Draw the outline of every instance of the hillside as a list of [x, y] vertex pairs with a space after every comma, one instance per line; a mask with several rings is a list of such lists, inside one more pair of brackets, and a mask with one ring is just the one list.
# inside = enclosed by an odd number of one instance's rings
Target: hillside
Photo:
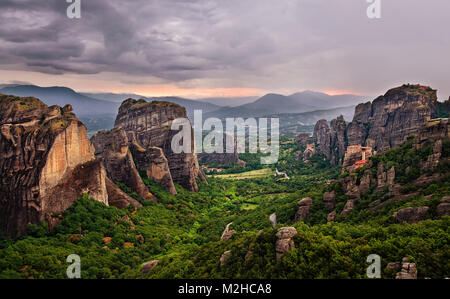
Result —
[[251, 103], [235, 107], [224, 107], [207, 114], [208, 117], [226, 118], [229, 117], [241, 117], [245, 118], [252, 117], [261, 117], [266, 115], [303, 113], [321, 110], [328, 110], [332, 108], [345, 107], [352, 106], [362, 102], [364, 98], [360, 96], [350, 95], [331, 96], [323, 93], [306, 91], [288, 96], [277, 94], [268, 94]]

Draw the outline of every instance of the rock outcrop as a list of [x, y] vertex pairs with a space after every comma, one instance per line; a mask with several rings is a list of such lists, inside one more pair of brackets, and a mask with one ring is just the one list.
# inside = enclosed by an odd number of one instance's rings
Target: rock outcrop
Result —
[[332, 210], [335, 208], [336, 202], [336, 195], [334, 191], [330, 192], [325, 192], [323, 195], [323, 202], [325, 206], [328, 210]]
[[436, 211], [438, 217], [449, 216], [450, 216], [450, 196], [446, 196], [448, 197], [443, 197], [440, 204], [437, 206]]
[[346, 152], [347, 143], [346, 142], [346, 123], [342, 115], [337, 118], [338, 119], [333, 119], [330, 124], [330, 152], [331, 150], [330, 156], [330, 160], [331, 164], [336, 165], [343, 163], [343, 158]]
[[301, 200], [296, 204], [299, 206], [299, 207], [295, 215], [294, 223], [304, 219], [308, 218], [309, 214], [312, 204], [313, 203], [311, 198], [305, 198]]
[[353, 146], [348, 146], [346, 149], [345, 154], [342, 165], [343, 167], [342, 171], [344, 172], [347, 171], [351, 173], [357, 169], [364, 166], [368, 163], [368, 159], [372, 156], [372, 147], [364, 147], [360, 145], [355, 145]]
[[335, 211], [332, 212], [327, 215], [327, 222], [334, 222], [337, 214], [337, 212]]
[[[178, 132], [171, 129], [173, 121], [180, 118], [187, 119], [186, 110], [181, 106], [173, 103], [156, 101], [148, 102], [141, 100], [128, 99], [121, 104], [118, 115], [115, 122], [115, 127], [122, 127], [126, 132], [129, 142], [137, 147], [138, 152], [140, 148], [143, 153], [148, 151], [152, 148], [155, 150], [160, 149], [160, 160], [167, 159], [170, 174], [173, 181], [179, 184], [190, 191], [198, 191], [196, 180], [198, 178], [205, 182], [207, 180], [199, 166], [196, 154], [194, 148], [195, 144], [193, 131], [191, 126], [190, 142], [191, 144], [190, 153], [176, 153], [172, 150], [171, 145], [172, 139]], [[150, 171], [153, 175], [152, 169], [148, 169], [148, 158], [145, 164], [138, 158], [133, 155], [136, 161], [137, 168], [144, 171]], [[169, 178], [169, 173], [158, 173], [157, 177], [165, 178]], [[163, 170], [162, 167], [157, 170]]]
[[277, 217], [276, 213], [274, 213], [269, 216], [269, 220], [272, 224], [272, 225], [274, 228], [277, 224]]
[[139, 202], [127, 194], [123, 191], [112, 181], [107, 176], [105, 180], [106, 183], [106, 187], [108, 195], [108, 201], [109, 205], [116, 207], [120, 209], [125, 208], [132, 206], [137, 208], [143, 206]]
[[159, 262], [159, 260], [151, 260], [153, 261], [146, 262], [142, 267], [142, 275], [144, 275], [150, 272], [153, 268], [157, 266]]
[[316, 152], [315, 144], [307, 144], [306, 147], [305, 151], [303, 153], [303, 161], [305, 161], [305, 162], [310, 160]]
[[232, 251], [230, 250], [226, 251], [221, 255], [221, 256], [219, 260], [221, 265], [222, 265], [222, 266], [226, 264], [228, 260], [232, 253]]
[[[429, 87], [418, 85], [405, 85], [390, 90], [384, 95], [372, 101], [356, 106], [353, 121], [347, 125], [342, 116], [331, 121], [330, 128], [326, 120], [319, 120], [314, 129], [314, 139], [318, 145], [318, 151], [326, 156], [332, 164], [345, 164], [344, 155], [348, 146], [359, 146], [373, 149], [373, 151], [382, 153], [390, 149], [402, 145], [410, 135], [417, 135], [421, 126], [429, 121], [438, 114], [437, 92]], [[350, 156], [347, 160], [351, 160]]]
[[89, 197], [108, 205], [108, 195], [106, 185], [106, 173], [102, 165], [94, 156], [94, 148], [87, 136], [87, 129], [76, 117], [72, 112], [72, 108], [69, 104], [63, 108], [56, 106], [49, 107], [35, 98], [23, 98], [0, 95], [0, 228], [8, 235], [22, 234], [26, 232], [26, 226], [30, 223], [48, 222], [51, 227], [55, 223], [53, 216], [61, 213], [72, 205], [74, 201], [87, 192]]
[[404, 143], [409, 136], [417, 134], [421, 125], [427, 122], [437, 114], [437, 92], [429, 87], [418, 85], [403, 85], [403, 86], [389, 90], [386, 94], [375, 99], [371, 104], [367, 103], [358, 106], [353, 120], [350, 126], [347, 130], [349, 145], [363, 145], [371, 147], [377, 151], [384, 152], [390, 149], [399, 146]]
[[143, 199], [157, 201], [155, 196], [151, 194], [139, 175], [132, 157], [127, 136], [125, 132], [122, 128], [115, 128], [109, 132], [103, 131], [99, 132], [91, 138], [91, 140], [95, 148], [95, 155], [100, 162], [102, 162], [105, 167], [108, 177], [114, 182], [119, 182], [124, 184], [133, 190]]
[[224, 242], [229, 240], [232, 236], [232, 235], [236, 233], [236, 231], [234, 230], [230, 230], [229, 227], [233, 224], [232, 222], [228, 224], [225, 229], [221, 236], [221, 241], [223, 241]]
[[295, 245], [293, 240], [292, 239], [297, 233], [296, 229], [293, 227], [282, 227], [277, 231], [276, 235], [277, 239], [275, 247], [276, 254], [276, 258], [277, 262], [280, 261], [281, 257], [286, 253], [292, 250], [293, 249], [295, 249]]
[[328, 123], [327, 119], [322, 119], [317, 122], [314, 129], [313, 137], [316, 142], [318, 145], [318, 151], [324, 155], [330, 160], [331, 156], [331, 147], [330, 149], [331, 143], [330, 129]]
[[397, 273], [396, 278], [397, 279], [417, 279], [417, 275], [418, 273], [417, 268], [415, 263], [410, 263], [408, 258], [403, 258], [402, 263], [402, 267], [401, 271]]
[[410, 207], [403, 209], [400, 210], [393, 215], [397, 222], [401, 223], [403, 222], [412, 223], [416, 223], [423, 220], [427, 219], [427, 218], [429, 207], [425, 206], [421, 207]]
[[307, 144], [310, 144], [314, 142], [314, 140], [310, 135], [309, 133], [305, 132], [300, 132], [296, 138], [296, 142], [303, 146], [307, 146]]

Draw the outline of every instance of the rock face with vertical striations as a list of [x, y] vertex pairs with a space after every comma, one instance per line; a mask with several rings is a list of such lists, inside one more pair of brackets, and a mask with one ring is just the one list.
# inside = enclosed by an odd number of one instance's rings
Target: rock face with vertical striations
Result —
[[[167, 161], [171, 176], [174, 181], [190, 191], [198, 191], [198, 187], [196, 181], [197, 177], [206, 182], [204, 174], [199, 167], [197, 157], [194, 150], [194, 135], [191, 128], [191, 153], [182, 153], [178, 154], [173, 152], [171, 146], [172, 139], [178, 132], [171, 129], [173, 121], [178, 118], [183, 118], [187, 119], [186, 110], [181, 106], [173, 103], [156, 101], [152, 102], [148, 102], [141, 100], [128, 99], [121, 104], [118, 115], [115, 122], [115, 127], [122, 127], [126, 133], [130, 143], [143, 150], [142, 153], [152, 148], [156, 150], [156, 148], [162, 149], [160, 159], [167, 159]], [[138, 168], [147, 171], [152, 171], [154, 169], [148, 169], [146, 164], [141, 162], [140, 158], [134, 157]], [[168, 178], [168, 173], [160, 173], [156, 176]], [[166, 171], [163, 167], [158, 170]]]
[[153, 180], [157, 183], [163, 187], [170, 193], [174, 195], [177, 194], [172, 178], [167, 158], [166, 158], [162, 149], [158, 147], [150, 147], [146, 149], [134, 143], [130, 145], [130, 149], [133, 157], [137, 162], [140, 170], [145, 171], [148, 178]]
[[375, 99], [371, 104], [367, 103], [358, 106], [353, 121], [349, 126], [347, 134], [348, 135], [349, 145], [364, 145], [372, 147], [374, 150], [383, 152], [401, 145], [410, 135], [417, 135], [419, 128], [437, 114], [437, 92], [429, 87], [418, 85], [403, 85], [403, 86], [389, 90], [386, 94]]
[[323, 154], [329, 159], [331, 158], [330, 151], [331, 151], [330, 147], [331, 143], [330, 136], [330, 129], [327, 120], [323, 119], [319, 120], [315, 126], [313, 136], [314, 139], [318, 145], [318, 151]]
[[342, 164], [343, 160], [346, 150], [346, 123], [342, 115], [337, 118], [338, 119], [333, 119], [330, 124], [330, 145], [331, 159], [330, 161], [332, 165]]
[[106, 173], [102, 165], [94, 156], [94, 148], [87, 136], [87, 129], [76, 117], [72, 112], [72, 108], [69, 104], [63, 108], [56, 106], [49, 107], [35, 98], [23, 98], [0, 95], [0, 227], [7, 235], [25, 234], [27, 224], [47, 221], [51, 227], [55, 222], [53, 216], [61, 213], [72, 205], [74, 201], [85, 193], [89, 193], [89, 197], [108, 205], [108, 197], [106, 185]]
[[95, 155], [100, 162], [102, 162], [106, 169], [107, 175], [113, 182], [119, 182], [124, 184], [133, 190], [143, 199], [157, 201], [156, 197], [150, 193], [148, 189], [142, 180], [136, 168], [133, 158], [129, 149], [129, 144], [127, 136], [125, 132], [122, 128], [115, 128], [109, 132], [103, 131], [99, 132], [91, 138], [91, 140], [95, 148]]
[[318, 145], [318, 150], [326, 156], [332, 164], [345, 164], [344, 155], [348, 146], [359, 146], [365, 148], [372, 148], [374, 152], [382, 153], [399, 146], [405, 142], [409, 136], [418, 134], [421, 127], [445, 109], [444, 104], [437, 104], [437, 91], [425, 86], [408, 84], [389, 90], [384, 96], [380, 96], [372, 102], [360, 104], [356, 107], [353, 121], [346, 125], [343, 116], [331, 121], [330, 128], [325, 120], [320, 120], [316, 125], [314, 131], [314, 138]]
[[327, 157], [332, 165], [342, 164], [343, 159], [346, 151], [347, 142], [346, 131], [347, 126], [343, 116], [341, 114], [337, 119], [333, 119], [328, 127], [328, 123], [325, 119], [318, 121], [314, 129], [313, 139], [318, 145], [318, 151]]

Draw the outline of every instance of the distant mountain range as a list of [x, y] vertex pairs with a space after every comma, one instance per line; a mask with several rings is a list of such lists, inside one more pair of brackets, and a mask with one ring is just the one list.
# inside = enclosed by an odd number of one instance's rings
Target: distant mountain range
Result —
[[354, 106], [362, 102], [365, 102], [365, 97], [353, 95], [343, 95], [331, 96], [323, 93], [306, 91], [288, 96], [277, 94], [268, 94], [260, 98], [254, 102], [235, 107], [223, 107], [206, 115], [209, 117], [212, 116], [220, 118], [235, 117], [259, 117], [267, 115], [290, 113], [302, 113], [320, 110], [328, 110], [333, 108]]
[[202, 110], [204, 114], [203, 118], [214, 117], [222, 119], [229, 117], [241, 117], [246, 118], [251, 117], [276, 116], [282, 118], [282, 127], [309, 126], [321, 118], [331, 119], [341, 114], [347, 119], [352, 119], [354, 105], [369, 100], [361, 96], [351, 95], [343, 95], [331, 96], [324, 93], [306, 91], [286, 96], [278, 94], [268, 94], [260, 98], [252, 97], [228, 98], [207, 98], [199, 100], [194, 100], [177, 97], [146, 97], [135, 94], [91, 93], [79, 93], [67, 87], [42, 87], [30, 85], [9, 84], [11, 85], [0, 85], [0, 94], [6, 94], [24, 97], [32, 96], [38, 98], [48, 105], [56, 105], [63, 106], [71, 103], [76, 114], [86, 125], [90, 131], [112, 128], [120, 103], [128, 98], [143, 99], [150, 101], [156, 100], [173, 102], [185, 107], [189, 118], [192, 119], [195, 110]]

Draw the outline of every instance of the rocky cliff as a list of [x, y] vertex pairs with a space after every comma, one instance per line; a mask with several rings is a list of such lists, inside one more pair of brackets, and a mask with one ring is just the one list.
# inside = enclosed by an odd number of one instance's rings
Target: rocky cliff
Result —
[[[95, 155], [100, 162], [102, 162], [105, 167], [108, 177], [114, 182], [119, 182], [124, 184], [133, 190], [143, 199], [157, 201], [156, 197], [151, 194], [138, 173], [129, 148], [129, 142], [125, 131], [121, 128], [115, 128], [109, 132], [103, 131], [99, 132], [91, 138], [91, 140], [95, 148]], [[137, 203], [133, 202], [131, 204], [135, 205]]]
[[[165, 180], [171, 179], [185, 188], [191, 191], [198, 191], [198, 187], [196, 181], [197, 177], [206, 182], [204, 174], [199, 167], [197, 157], [194, 150], [194, 135], [191, 127], [191, 153], [182, 153], [178, 154], [173, 152], [171, 146], [172, 138], [179, 132], [170, 129], [173, 121], [178, 118], [187, 118], [186, 111], [182, 106], [173, 103], [156, 101], [152, 102], [148, 102], [141, 100], [128, 99], [121, 104], [118, 115], [115, 122], [115, 128], [122, 127], [125, 131], [130, 144], [134, 147], [134, 151], [140, 153], [140, 157], [134, 156], [137, 168], [149, 173], [155, 178], [159, 178]], [[147, 153], [154, 155], [159, 154], [157, 167], [148, 163], [153, 160], [148, 157]], [[165, 161], [167, 159], [168, 171], [165, 166]]]
[[373, 148], [375, 151], [384, 152], [389, 149], [396, 147], [404, 143], [409, 136], [413, 135], [417, 135], [420, 126], [428, 121], [433, 117], [437, 115], [437, 92], [429, 87], [418, 85], [403, 85], [403, 86], [389, 90], [384, 96], [380, 96], [371, 103], [362, 104], [357, 107], [354, 118], [352, 122], [347, 129], [347, 134], [350, 145], [365, 145]]
[[404, 143], [409, 136], [417, 135], [420, 127], [446, 109], [444, 104], [437, 102], [437, 92], [429, 87], [418, 85], [405, 85], [389, 90], [385, 95], [379, 97], [372, 102], [360, 104], [356, 107], [353, 120], [347, 126], [342, 116], [332, 120], [329, 127], [326, 120], [320, 120], [316, 125], [314, 131], [314, 139], [318, 146], [318, 150], [328, 158], [332, 164], [343, 164], [347, 146], [362, 146], [372, 148], [374, 152], [383, 153]]
[[68, 105], [63, 108], [56, 106], [49, 107], [35, 98], [23, 98], [0, 95], [0, 226], [8, 235], [21, 234], [25, 233], [27, 224], [46, 221], [52, 226], [56, 220], [52, 217], [59, 214], [72, 205], [74, 201], [84, 193], [88, 193], [89, 197], [108, 205], [108, 196], [106, 186], [106, 173], [100, 162], [94, 157], [94, 148], [88, 138], [86, 128], [76, 117], [72, 112], [72, 107]]
[[323, 120], [318, 121], [314, 129], [313, 139], [318, 145], [318, 151], [326, 156], [330, 160], [331, 164], [342, 164], [343, 158], [345, 154], [347, 142], [346, 137], [346, 123], [342, 115], [335, 119], [332, 120], [329, 127], [327, 120], [323, 119]]

